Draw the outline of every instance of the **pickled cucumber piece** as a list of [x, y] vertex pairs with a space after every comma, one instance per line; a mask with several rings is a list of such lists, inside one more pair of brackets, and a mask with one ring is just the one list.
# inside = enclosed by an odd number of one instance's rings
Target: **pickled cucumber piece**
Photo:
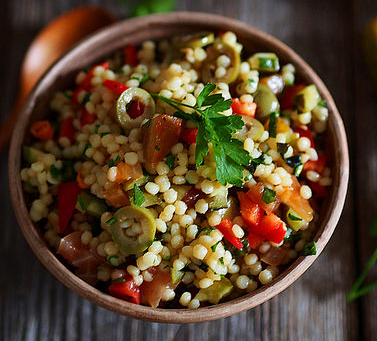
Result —
[[220, 281], [216, 281], [210, 286], [204, 289], [200, 289], [198, 293], [198, 294], [194, 297], [200, 301], [207, 301], [213, 304], [218, 304], [220, 300], [229, 295], [233, 289], [233, 286], [229, 279], [228, 279], [224, 276]]
[[91, 194], [86, 191], [84, 191], [80, 194], [80, 198], [78, 201], [76, 205], [76, 209], [83, 213], [87, 213], [95, 217], [99, 217], [107, 210], [107, 206], [105, 202], [102, 200]]
[[294, 99], [294, 103], [296, 104], [298, 110], [302, 112], [306, 112], [310, 111], [316, 107], [321, 99], [321, 98], [315, 85], [311, 84], [311, 85], [307, 86], [303, 89], [297, 93]]
[[[155, 112], [155, 103], [153, 99], [150, 94], [146, 91], [140, 88], [134, 87], [130, 87], [121, 94], [117, 101], [116, 105], [116, 109], [115, 118], [122, 128], [129, 130], [136, 127], [139, 127], [144, 120], [152, 118]], [[131, 117], [127, 111], [130, 104], [131, 105], [135, 105], [138, 101], [142, 104], [143, 111], [140, 116], [136, 117]]]
[[179, 38], [176, 44], [177, 46], [181, 48], [188, 47], [193, 49], [206, 46], [211, 44], [214, 43], [215, 39], [214, 34], [211, 32], [200, 32], [198, 33], [197, 33], [185, 35]]
[[279, 60], [276, 54], [274, 53], [259, 52], [250, 57], [248, 61], [249, 62], [252, 69], [255, 69], [259, 71], [266, 72], [278, 72], [280, 68], [279, 61]]
[[301, 218], [290, 208], [289, 209], [287, 212], [286, 217], [288, 225], [294, 230], [297, 231], [304, 227], [308, 225], [308, 222], [307, 222]]
[[262, 84], [259, 84], [254, 100], [257, 105], [256, 114], [257, 118], [263, 121], [267, 119], [271, 113], [278, 112], [280, 111], [280, 106], [279, 102], [277, 98], [270, 88]]
[[115, 221], [110, 227], [110, 231], [114, 241], [120, 250], [125, 254], [136, 254], [144, 251], [150, 246], [154, 239], [156, 231], [156, 225], [155, 220], [151, 212], [146, 208], [136, 206], [131, 204], [130, 206], [123, 207], [117, 210], [114, 215]]
[[25, 161], [31, 164], [32, 163], [36, 162], [40, 156], [44, 154], [43, 152], [33, 147], [32, 147], [24, 145], [22, 146], [23, 152], [23, 157]]
[[[228, 84], [234, 82], [237, 78], [239, 74], [241, 61], [239, 53], [234, 46], [223, 43], [216, 43], [207, 48], [207, 57], [203, 64], [201, 73], [202, 75], [202, 79], [204, 83], [214, 83], [223, 82]], [[226, 71], [224, 75], [220, 77], [216, 77], [215, 75], [217, 67], [217, 58], [222, 55], [226, 55], [230, 60], [230, 65], [226, 67]]]

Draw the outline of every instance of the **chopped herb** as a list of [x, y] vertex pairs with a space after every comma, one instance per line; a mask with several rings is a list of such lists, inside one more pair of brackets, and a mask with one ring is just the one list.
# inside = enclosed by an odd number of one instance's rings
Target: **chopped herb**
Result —
[[303, 169], [303, 164], [301, 164], [297, 166], [294, 171], [294, 175], [297, 177], [300, 175]]
[[97, 134], [98, 134], [98, 129], [100, 126], [98, 123], [96, 126], [95, 124], [94, 133]]
[[275, 201], [276, 201], [276, 193], [275, 191], [270, 189], [266, 187], [263, 192], [262, 199], [266, 204], [269, 204]]
[[56, 167], [55, 165], [51, 165], [50, 168], [50, 172], [51, 176], [55, 179], [61, 174], [61, 170], [57, 168]]
[[44, 173], [48, 170], [44, 169], [39, 173]]
[[110, 134], [110, 132], [104, 132], [99, 135], [102, 137], [106, 135]]
[[301, 154], [297, 155], [295, 155], [291, 157], [285, 159], [287, 165], [294, 169], [298, 166], [302, 164], [301, 158]]
[[175, 158], [172, 154], [168, 154], [165, 162], [169, 167], [172, 171], [174, 168], [175, 162]]
[[220, 274], [220, 277], [223, 278], [227, 275], [224, 274]]
[[293, 215], [294, 214], [288, 213], [288, 217], [293, 221], [302, 221], [302, 219], [298, 217]]
[[149, 127], [152, 121], [150, 118], [144, 125], [146, 128], [150, 128]]
[[157, 145], [155, 145], [155, 149], [158, 151], [160, 151], [160, 147]]
[[327, 103], [325, 99], [321, 99], [318, 103], [319, 106], [323, 107], [327, 107]]
[[290, 145], [287, 143], [277, 143], [277, 150], [278, 152], [282, 157], [284, 160], [284, 156], [288, 150]]
[[63, 94], [66, 98], [71, 99], [72, 99], [72, 95], [67, 91], [64, 91]]
[[211, 231], [215, 230], [215, 228], [213, 227], [210, 227], [202, 229], [199, 230], [199, 234], [202, 233], [204, 233], [208, 235], [212, 232]]
[[82, 210], [85, 211], [86, 211], [86, 207], [83, 200], [79, 194], [77, 197], [77, 199], [78, 201]]
[[120, 258], [118, 257], [120, 256], [115, 255], [108, 257], [106, 260], [109, 264], [113, 266], [117, 266], [118, 264], [118, 262], [113, 262], [115, 261]]
[[224, 262], [223, 257], [220, 257], [219, 260], [222, 265], [224, 265]]
[[316, 244], [314, 241], [310, 241], [306, 243], [303, 250], [301, 251], [300, 255], [303, 256], [315, 255], [317, 251]]
[[277, 119], [279, 115], [279, 113], [275, 112], [270, 114], [270, 120], [268, 130], [270, 138], [271, 137], [276, 138], [277, 132]]
[[211, 247], [212, 252], [215, 252], [217, 247], [220, 242], [219, 240], [218, 242], [217, 242], [213, 245]]
[[121, 282], [125, 282], [127, 280], [123, 278], [117, 278], [119, 279], [112, 280], [111, 283]]
[[144, 202], [145, 200], [144, 194], [143, 193], [135, 183], [134, 185], [133, 202], [135, 205], [140, 207]]
[[143, 73], [143, 75], [140, 81], [138, 82], [140, 82], [139, 86], [141, 86], [147, 81], [150, 79], [150, 74], [148, 73]]
[[165, 261], [170, 261], [171, 260], [171, 256], [167, 256], [161, 260]]
[[84, 105], [88, 102], [90, 101], [90, 98], [91, 94], [90, 93], [86, 93], [84, 97], [83, 96], [82, 104]]
[[107, 165], [111, 168], [112, 167], [118, 166], [117, 165], [120, 160], [120, 159], [119, 155], [118, 155], [115, 160], [109, 159], [111, 160], [107, 161]]
[[298, 233], [289, 227], [287, 227], [287, 231], [284, 238], [284, 241], [291, 242], [295, 243], [296, 242], [301, 239], [302, 235], [301, 233]]
[[117, 221], [117, 218], [115, 217], [113, 217], [111, 218], [105, 222], [106, 224], [111, 226], [112, 225]]

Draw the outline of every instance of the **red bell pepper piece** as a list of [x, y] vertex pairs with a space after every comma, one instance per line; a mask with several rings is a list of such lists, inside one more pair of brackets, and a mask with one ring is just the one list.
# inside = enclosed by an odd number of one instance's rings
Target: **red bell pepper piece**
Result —
[[102, 66], [105, 70], [109, 69], [110, 63], [107, 61], [100, 64], [93, 66], [89, 71], [81, 83], [79, 87], [88, 92], [90, 92], [92, 88], [91, 79], [92, 81], [94, 69], [98, 66]]
[[255, 249], [257, 249], [260, 245], [265, 239], [264, 238], [257, 235], [249, 232], [248, 236], [249, 244], [250, 248]]
[[192, 144], [196, 143], [196, 136], [197, 138], [198, 129], [196, 128], [186, 128], [181, 131], [180, 139], [182, 140], [188, 144]]
[[140, 288], [139, 288], [131, 277], [129, 277], [112, 283], [108, 288], [108, 290], [111, 295], [124, 300], [130, 302], [137, 304], [140, 304]]
[[124, 63], [133, 66], [137, 66], [138, 62], [137, 52], [137, 48], [136, 45], [132, 44], [130, 44], [123, 49], [124, 57]]
[[294, 105], [294, 99], [297, 93], [303, 89], [306, 85], [304, 84], [296, 84], [298, 85], [290, 86], [286, 87], [283, 92], [280, 102], [280, 104], [281, 110], [292, 109], [293, 109]]
[[223, 234], [225, 239], [234, 246], [238, 249], [242, 250], [243, 246], [243, 245], [240, 239], [235, 236], [232, 229], [233, 225], [230, 219], [228, 218], [224, 220], [220, 222], [221, 223], [215, 227]]
[[67, 117], [62, 123], [59, 132], [59, 137], [65, 137], [67, 138], [73, 143], [75, 139], [74, 135], [75, 133], [75, 128], [74, 128], [72, 123], [73, 121], [73, 117]]
[[238, 192], [237, 195], [240, 202], [240, 207], [241, 215], [244, 221], [249, 225], [258, 225], [262, 218], [264, 214], [264, 212], [260, 205], [259, 205], [249, 198], [247, 194], [243, 192]]
[[141, 101], [137, 101], [133, 103], [132, 102], [130, 108], [127, 109], [127, 114], [133, 119], [135, 119], [142, 115], [144, 112], [144, 106], [142, 102]]
[[80, 122], [81, 126], [85, 126], [85, 125], [93, 123], [97, 118], [98, 117], [94, 114], [89, 113], [85, 108], [81, 111], [81, 117]]
[[327, 196], [328, 195], [328, 191], [326, 187], [325, 186], [321, 186], [318, 182], [314, 182], [308, 181], [308, 183], [314, 194], [314, 197], [319, 198], [323, 198]]
[[314, 171], [320, 174], [322, 174], [325, 168], [326, 162], [326, 157], [323, 155], [318, 155], [318, 160], [316, 161], [312, 161], [310, 160], [304, 163], [303, 167], [303, 171], [310, 171], [308, 170]]
[[45, 120], [46, 121], [38, 121], [32, 124], [30, 128], [30, 133], [36, 138], [43, 141], [52, 139], [54, 135], [54, 130], [51, 125], [49, 121]]
[[284, 224], [282, 222], [278, 227], [278, 228], [274, 230], [270, 233], [266, 235], [266, 240], [268, 240], [274, 243], [279, 244], [283, 241], [286, 234], [286, 228], [284, 228]]
[[80, 86], [76, 88], [73, 92], [71, 100], [72, 103], [77, 105], [80, 104], [79, 99], [78, 101], [78, 97], [82, 90], [83, 91], [84, 91], [82, 87]]
[[128, 89], [129, 88], [125, 85], [117, 81], [106, 79], [103, 83], [104, 86], [108, 89], [119, 95], [123, 93], [124, 91]]
[[295, 127], [294, 132], [298, 133], [300, 137], [306, 137], [310, 140], [311, 144], [311, 148], [315, 148], [315, 145], [313, 137], [310, 130], [308, 129], [298, 128], [296, 128]]
[[281, 224], [282, 225], [283, 225], [283, 221], [277, 216], [275, 214], [271, 213], [272, 214], [265, 215], [263, 216], [258, 225], [249, 226], [249, 231], [254, 234], [265, 237], [275, 230], [279, 228]]
[[256, 107], [257, 107], [256, 103], [252, 102], [242, 102], [237, 98], [233, 98], [232, 101], [231, 107], [234, 114], [243, 116], [247, 116], [253, 118], [255, 117]]
[[59, 228], [59, 233], [62, 234], [65, 232], [68, 225], [73, 215], [77, 201], [77, 196], [81, 193], [82, 189], [81, 189], [76, 181], [68, 182], [59, 184], [58, 191], [58, 206]]
[[186, 203], [187, 207], [190, 208], [194, 207], [194, 206], [199, 199], [202, 199], [206, 197], [206, 196], [201, 190], [197, 189], [196, 189], [193, 185], [187, 193], [186, 193], [182, 199], [182, 201]]

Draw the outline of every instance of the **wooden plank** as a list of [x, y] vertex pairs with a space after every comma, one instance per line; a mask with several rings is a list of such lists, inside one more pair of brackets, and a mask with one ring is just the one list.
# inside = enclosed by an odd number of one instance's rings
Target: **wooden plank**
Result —
[[[12, 215], [8, 195], [3, 195], [0, 199], [0, 208], [3, 218], [4, 232], [0, 242], [1, 267], [8, 276], [0, 276], [0, 339], [9, 340], [102, 340], [106, 339], [117, 340], [219, 340], [358, 340], [359, 326], [356, 305], [346, 305], [344, 297], [355, 277], [355, 260], [353, 256], [353, 202], [349, 200], [341, 222], [333, 238], [323, 254], [301, 279], [279, 296], [252, 310], [218, 321], [179, 326], [170, 324], [162, 325], [134, 320], [109, 312], [82, 299], [61, 285], [45, 270], [26, 245]], [[308, 2], [263, 0], [218, 1], [212, 0], [197, 2], [188, 0], [180, 2], [179, 9], [211, 12], [238, 18], [272, 34], [289, 44], [306, 59], [326, 82], [334, 96], [349, 129], [354, 125], [353, 111], [349, 104], [352, 74], [348, 30], [348, 4], [340, 0]], [[0, 28], [7, 33], [7, 47], [0, 59], [2, 63], [7, 62], [7, 68], [0, 69], [0, 77], [6, 81], [0, 83], [1, 93], [5, 95], [0, 104], [0, 113], [8, 113], [15, 95], [16, 83], [14, 75], [18, 73], [22, 55], [33, 35], [53, 17], [77, 5], [76, 1], [21, 0], [17, 1], [3, 0], [0, 6]], [[7, 194], [6, 153], [1, 153], [0, 189]], [[369, 116], [358, 127], [359, 132], [372, 131], [367, 122], [374, 122], [372, 114], [377, 107], [371, 106]], [[359, 181], [377, 173], [375, 158], [372, 167], [368, 166], [358, 177]], [[113, 1], [100, 2], [123, 14], [128, 12]], [[371, 92], [364, 93], [360, 90], [358, 94], [358, 107], [366, 103]], [[363, 327], [370, 330], [368, 336], [376, 335], [372, 320], [367, 320]], [[370, 303], [366, 316], [376, 316], [376, 309]], [[98, 4], [100, 1], [79, 1], [79, 4]], [[367, 199], [372, 199], [372, 191], [368, 191]], [[360, 139], [357, 150], [362, 147]], [[364, 167], [360, 159], [359, 168]], [[342, 63], [338, 62], [342, 55]], [[3, 47], [4, 35], [1, 42]]]
[[[359, 257], [359, 268], [362, 269], [376, 247], [377, 243], [376, 239], [371, 238], [369, 230], [370, 225], [373, 215], [377, 213], [377, 200], [376, 196], [377, 190], [377, 141], [375, 133], [377, 129], [377, 100], [376, 91], [372, 87], [366, 71], [365, 65], [361, 56], [361, 41], [360, 37], [367, 22], [377, 15], [377, 3], [374, 1], [362, 0], [364, 1], [353, 1], [353, 60], [353, 70], [355, 78], [355, 100], [353, 104], [354, 116], [353, 122], [355, 133], [355, 137], [354, 141], [355, 145], [354, 155], [355, 165], [355, 196], [357, 200], [356, 210], [357, 214], [357, 227], [359, 247], [358, 246]], [[360, 311], [361, 321], [361, 337], [367, 340], [377, 340], [377, 326], [376, 322], [377, 310], [377, 292], [376, 289], [362, 298]], [[371, 273], [371, 278], [377, 278], [377, 269], [376, 265]]]

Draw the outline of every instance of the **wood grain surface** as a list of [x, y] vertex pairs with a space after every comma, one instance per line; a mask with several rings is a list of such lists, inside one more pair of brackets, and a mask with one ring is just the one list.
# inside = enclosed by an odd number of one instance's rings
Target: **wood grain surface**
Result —
[[[180, 0], [178, 9], [217, 13], [240, 19], [275, 36], [296, 50], [314, 69], [325, 82], [335, 99], [346, 125], [351, 153], [352, 174], [347, 203], [342, 218], [332, 239], [318, 260], [299, 280], [280, 295], [252, 310], [219, 321], [185, 325], [159, 324], [139, 321], [117, 315], [92, 304], [62, 286], [39, 262], [26, 244], [16, 223], [10, 203], [7, 182], [7, 152], [0, 153], [0, 191], [0, 208], [2, 215], [2, 232], [0, 242], [0, 340], [156, 340], [160, 341], [235, 340], [342, 340], [377, 340], [377, 292], [371, 293], [358, 302], [346, 304], [345, 296], [377, 242], [369, 237], [368, 228], [372, 215], [377, 209], [377, 137], [377, 97], [367, 80], [360, 54], [360, 31], [370, 17], [377, 14], [376, 0], [319, 0], [315, 1], [275, 0], [204, 0], [200, 1]], [[81, 4], [101, 4], [111, 9], [120, 17], [127, 16], [127, 9], [115, 1], [39, 0], [0, 0], [0, 94], [0, 114], [3, 118], [10, 110], [17, 91], [17, 77], [23, 54], [35, 34], [56, 15]]]

